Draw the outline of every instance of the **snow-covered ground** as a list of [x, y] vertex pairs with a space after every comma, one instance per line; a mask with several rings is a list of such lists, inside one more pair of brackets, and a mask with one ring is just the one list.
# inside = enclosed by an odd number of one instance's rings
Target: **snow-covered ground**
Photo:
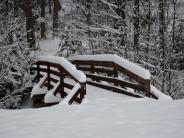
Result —
[[38, 53], [38, 56], [48, 55], [51, 56], [52, 54], [52, 56], [56, 55], [59, 49], [59, 44], [60, 40], [55, 38], [54, 39], [46, 40], [42, 40], [37, 43], [38, 47], [40, 50]]
[[160, 101], [142, 98], [136, 98], [130, 97], [123, 95], [114, 93], [92, 86], [87, 85], [87, 95], [85, 101], [80, 105], [72, 105], [60, 104], [55, 106], [44, 108], [37, 109], [9, 110], [0, 110], [0, 138], [58, 138], [56, 137], [68, 138], [124, 138], [122, 137], [129, 138], [183, 138], [184, 134], [184, 110], [183, 106], [184, 104], [184, 100], [176, 101]]

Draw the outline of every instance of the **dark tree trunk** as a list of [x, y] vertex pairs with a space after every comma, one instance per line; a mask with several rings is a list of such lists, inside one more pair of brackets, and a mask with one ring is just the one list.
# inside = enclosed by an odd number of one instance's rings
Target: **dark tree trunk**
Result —
[[139, 0], [134, 0], [134, 47], [137, 53], [138, 53], [139, 45], [139, 34], [140, 36], [139, 27]]
[[41, 23], [41, 38], [45, 38], [44, 39], [46, 38], [45, 31], [46, 33], [45, 20], [45, 0], [41, 0], [41, 17], [44, 18], [44, 22]]
[[121, 46], [125, 47], [125, 54], [126, 58], [127, 56], [126, 40], [126, 34], [127, 36], [126, 32], [127, 34], [126, 29], [126, 2], [128, 1], [124, 0], [126, 1], [119, 0], [116, 0], [116, 4], [118, 7], [116, 10], [117, 15], [121, 17], [121, 20], [119, 20], [115, 19], [115, 29], [119, 29], [120, 26], [121, 33], [120, 38], [121, 36], [120, 45]]
[[[174, 50], [176, 45], [175, 38], [176, 40], [175, 30], [176, 32], [175, 28], [176, 29], [175, 25], [176, 27], [176, 12], [177, 4], [177, 0], [173, 0], [172, 2], [173, 6], [173, 19], [172, 32], [173, 30], [172, 35], [172, 42], [171, 53], [174, 53]], [[173, 60], [171, 58], [170, 65], [169, 75], [168, 79], [169, 77], [168, 91], [169, 95], [172, 95], [172, 90], [171, 92], [172, 86], [172, 82], [174, 74], [175, 73], [170, 70], [174, 69], [175, 71], [175, 67], [173, 66], [174, 64]]]
[[9, 17], [9, 15], [10, 5], [9, 0], [6, 0], [5, 5], [6, 8], [4, 9], [6, 10], [5, 14], [5, 18], [6, 18], [4, 24], [7, 32], [8, 32], [6, 42], [7, 46], [8, 45], [13, 43], [13, 36], [11, 31], [9, 31], [9, 28], [10, 22], [9, 18], [6, 17]]
[[60, 2], [57, 0], [53, 0], [54, 5], [53, 16], [53, 36], [56, 36], [58, 28], [58, 13], [61, 8]]
[[51, 6], [52, 8], [51, 3], [52, 3], [51, 0], [48, 1], [49, 7], [49, 13], [52, 14], [52, 9]]
[[32, 15], [32, 0], [24, 0], [24, 10], [26, 17], [26, 22], [27, 36], [27, 42], [30, 48], [34, 48], [35, 47], [35, 43], [34, 30], [33, 13]]
[[[92, 16], [91, 11], [92, 6], [91, 8], [92, 4], [93, 1], [92, 0], [86, 0], [85, 3], [86, 1], [85, 6], [87, 10], [86, 19], [86, 23], [88, 27], [87, 33], [89, 38], [90, 38], [92, 34], [90, 28], [90, 27], [92, 24], [92, 18], [91, 20]], [[92, 50], [95, 49], [95, 48], [91, 40], [89, 40], [90, 46]], [[92, 51], [93, 54], [95, 54], [95, 51]]]
[[18, 16], [18, 10], [19, 4], [17, 0], [13, 1], [14, 3], [14, 17], [17, 18]]
[[86, 17], [86, 22], [89, 27], [92, 23], [90, 22], [92, 22], [91, 19], [92, 15], [91, 14], [91, 8], [92, 0], [86, 0], [86, 8], [88, 11]]
[[151, 0], [149, 0], [148, 3], [148, 9], [147, 22], [147, 44], [146, 55], [146, 59], [149, 60], [149, 56], [147, 55], [149, 55], [150, 41], [151, 27]]
[[159, 43], [162, 50], [162, 69], [163, 73], [162, 82], [162, 92], [165, 92], [165, 4], [164, 6], [165, 2], [164, 0], [159, 0]]

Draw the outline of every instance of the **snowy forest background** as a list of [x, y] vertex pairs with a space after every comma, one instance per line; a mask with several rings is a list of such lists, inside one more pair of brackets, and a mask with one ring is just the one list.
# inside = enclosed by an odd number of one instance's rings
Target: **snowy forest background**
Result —
[[60, 40], [60, 49], [56, 55], [67, 57], [76, 54], [117, 54], [148, 69], [152, 75], [152, 84], [160, 90], [175, 99], [179, 99], [184, 98], [184, 0], [1, 0], [0, 5], [0, 93], [0, 108], [18, 108], [29, 95], [32, 86], [31, 81], [30, 69], [32, 64], [36, 59], [36, 53], [40, 50], [39, 46], [39, 42], [45, 39], [50, 40], [56, 38]]

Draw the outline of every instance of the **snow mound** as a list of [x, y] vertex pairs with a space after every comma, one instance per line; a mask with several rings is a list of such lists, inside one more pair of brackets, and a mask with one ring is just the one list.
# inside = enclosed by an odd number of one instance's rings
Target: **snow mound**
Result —
[[145, 79], [150, 79], [150, 72], [147, 70], [138, 65], [127, 60], [117, 55], [111, 54], [101, 54], [97, 55], [77, 55], [69, 58], [69, 60], [81, 60], [86, 61], [84, 60], [89, 61], [87, 60], [96, 61], [108, 61], [113, 62], [132, 72], [141, 77]]
[[158, 97], [159, 100], [172, 100], [172, 98], [170, 96], [166, 95], [158, 90], [157, 88], [152, 85], [151, 86], [151, 92], [157, 97]]

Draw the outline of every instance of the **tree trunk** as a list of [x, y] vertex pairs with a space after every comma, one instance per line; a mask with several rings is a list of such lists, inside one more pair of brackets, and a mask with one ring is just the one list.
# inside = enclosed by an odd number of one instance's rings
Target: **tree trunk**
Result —
[[134, 0], [134, 47], [136, 52], [138, 53], [139, 45], [139, 34], [140, 36], [139, 27], [139, 0]]
[[57, 0], [53, 0], [54, 5], [53, 14], [53, 36], [56, 36], [58, 28], [58, 13], [61, 8], [60, 2]]
[[45, 38], [44, 39], [46, 38], [45, 31], [46, 33], [45, 20], [45, 0], [41, 0], [41, 16], [44, 20], [41, 24], [41, 38]]
[[151, 27], [151, 0], [149, 0], [148, 3], [148, 9], [147, 22], [148, 22], [147, 27], [147, 45], [146, 54], [146, 58], [149, 62], [149, 55], [150, 41]]
[[[175, 42], [175, 30], [176, 26], [175, 28], [176, 24], [176, 10], [177, 0], [173, 0], [172, 2], [173, 6], [173, 19], [172, 32], [173, 30], [172, 35], [172, 44], [171, 51], [169, 51], [173, 54], [174, 54], [174, 50], [176, 45]], [[174, 63], [172, 58], [170, 61], [169, 79], [168, 90], [169, 95], [173, 94], [171, 92], [172, 86], [172, 82], [174, 74], [175, 73], [170, 70], [175, 70], [175, 69], [174, 65], [173, 67]]]
[[24, 10], [26, 17], [26, 22], [27, 36], [27, 42], [30, 48], [34, 48], [35, 47], [35, 43], [34, 30], [33, 21], [32, 6], [32, 0], [24, 0]]
[[14, 10], [14, 17], [17, 18], [18, 16], [18, 10], [19, 4], [17, 0], [15, 0], [14, 2], [13, 0], [14, 8], [13, 6]]
[[51, 3], [52, 3], [51, 0], [48, 1], [49, 7], [49, 13], [52, 14], [52, 9], [51, 6], [52, 8]]
[[120, 38], [121, 36], [120, 45], [121, 46], [125, 47], [125, 55], [127, 58], [127, 54], [126, 41], [126, 34], [127, 36], [126, 27], [126, 5], [127, 1], [117, 0], [116, 3], [116, 4], [118, 7], [116, 10], [117, 15], [121, 17], [121, 21], [117, 21], [119, 20], [115, 19], [115, 29], [119, 29], [120, 26], [121, 33]]
[[[176, 28], [175, 26], [176, 26], [176, 4], [177, 4], [177, 0], [173, 0], [173, 29], [172, 30], [173, 30], [173, 33], [172, 33], [172, 43], [174, 44], [172, 45], [172, 50], [173, 50], [173, 48], [175, 48], [175, 45], [177, 45], [175, 44], [175, 28]], [[172, 51], [173, 52], [173, 51]]]
[[[92, 23], [92, 19], [91, 21], [92, 16], [91, 11], [92, 0], [86, 0], [86, 2], [85, 6], [87, 10], [86, 19], [86, 23], [88, 27], [87, 33], [89, 38], [90, 38], [92, 34], [90, 28], [90, 27]], [[94, 46], [91, 40], [89, 39], [90, 46], [92, 50], [92, 53], [95, 54], [95, 51], [93, 50], [94, 48]]]
[[162, 80], [162, 92], [165, 92], [165, 72], [166, 74], [165, 69], [165, 5], [164, 7], [165, 1], [163, 0], [159, 0], [159, 43], [162, 50], [162, 69], [163, 73]]

